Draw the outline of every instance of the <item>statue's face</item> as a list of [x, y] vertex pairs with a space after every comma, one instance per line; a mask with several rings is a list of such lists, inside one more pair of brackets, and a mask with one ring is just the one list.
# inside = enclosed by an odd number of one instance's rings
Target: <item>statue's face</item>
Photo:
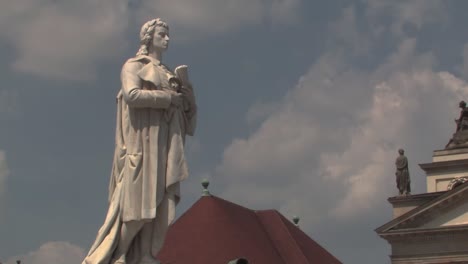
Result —
[[153, 38], [153, 45], [154, 49], [161, 51], [163, 51], [167, 50], [169, 43], [169, 33], [167, 28], [159, 26], [155, 28], [155, 30]]

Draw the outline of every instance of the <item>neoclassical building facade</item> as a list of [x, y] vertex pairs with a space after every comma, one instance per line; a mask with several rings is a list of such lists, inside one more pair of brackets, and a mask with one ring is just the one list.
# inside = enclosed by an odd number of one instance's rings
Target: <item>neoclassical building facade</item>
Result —
[[427, 179], [427, 192], [422, 194], [404, 195], [389, 198], [388, 200], [393, 207], [393, 219], [375, 230], [379, 236], [386, 240], [391, 246], [391, 264], [416, 264], [468, 263], [468, 147], [439, 150], [434, 151], [432, 162], [420, 165], [421, 169], [425, 171]]

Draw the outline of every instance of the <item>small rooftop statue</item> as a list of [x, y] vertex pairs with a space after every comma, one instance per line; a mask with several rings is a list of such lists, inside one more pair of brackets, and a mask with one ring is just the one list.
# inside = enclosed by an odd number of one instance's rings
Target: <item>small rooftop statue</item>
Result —
[[466, 102], [462, 100], [459, 104], [460, 109], [461, 107], [460, 115], [458, 119], [455, 119], [456, 127], [456, 131], [446, 146], [445, 149], [452, 149], [459, 148], [468, 147], [468, 109], [466, 106]]
[[399, 191], [399, 195], [409, 195], [411, 192], [410, 181], [410, 177], [408, 167], [408, 160], [406, 156], [404, 154], [404, 150], [399, 148], [398, 153], [399, 151], [399, 155], [397, 158], [395, 162], [396, 168], [396, 173], [395, 171], [397, 187]]

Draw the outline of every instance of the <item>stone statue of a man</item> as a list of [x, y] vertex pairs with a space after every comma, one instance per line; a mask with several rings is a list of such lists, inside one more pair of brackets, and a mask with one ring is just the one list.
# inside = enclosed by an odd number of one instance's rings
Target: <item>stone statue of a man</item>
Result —
[[466, 103], [465, 101], [461, 101], [459, 104], [459, 108], [461, 109], [459, 119], [456, 119], [455, 121], [457, 125], [457, 130], [456, 128], [457, 133], [459, 131], [467, 130], [468, 128], [468, 108], [466, 107]]
[[169, 46], [169, 29], [167, 24], [158, 18], [144, 23], [140, 33], [141, 45], [136, 57], [130, 58], [123, 66], [121, 74], [122, 86], [117, 98], [116, 144], [109, 190], [109, 208], [105, 222], [99, 231], [95, 242], [82, 264], [89, 264], [158, 263], [155, 257], [162, 246], [168, 226], [175, 218], [175, 207], [180, 198], [179, 185], [188, 175], [184, 151], [185, 135], [193, 135], [196, 121], [196, 107], [194, 93], [190, 84], [182, 81], [180, 76], [161, 63], [163, 53]]
[[456, 126], [456, 130], [452, 137], [449, 141], [445, 147], [445, 149], [467, 148], [468, 144], [468, 109], [466, 106], [466, 102], [462, 100], [459, 104], [459, 108], [461, 109], [460, 114], [458, 119], [455, 119]]
[[398, 153], [399, 151], [399, 155], [397, 158], [395, 162], [396, 166], [396, 174], [395, 172], [397, 186], [400, 195], [409, 195], [411, 192], [410, 181], [410, 177], [408, 167], [408, 160], [406, 156], [404, 154], [404, 150], [399, 148]]

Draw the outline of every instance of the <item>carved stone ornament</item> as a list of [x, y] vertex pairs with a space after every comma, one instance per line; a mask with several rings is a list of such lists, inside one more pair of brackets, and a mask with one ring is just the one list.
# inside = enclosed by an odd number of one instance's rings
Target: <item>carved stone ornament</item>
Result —
[[468, 177], [459, 177], [461, 178], [456, 178], [450, 181], [449, 186], [448, 184], [447, 190], [452, 190], [454, 188], [459, 186], [460, 185], [466, 183], [464, 182], [468, 182]]

